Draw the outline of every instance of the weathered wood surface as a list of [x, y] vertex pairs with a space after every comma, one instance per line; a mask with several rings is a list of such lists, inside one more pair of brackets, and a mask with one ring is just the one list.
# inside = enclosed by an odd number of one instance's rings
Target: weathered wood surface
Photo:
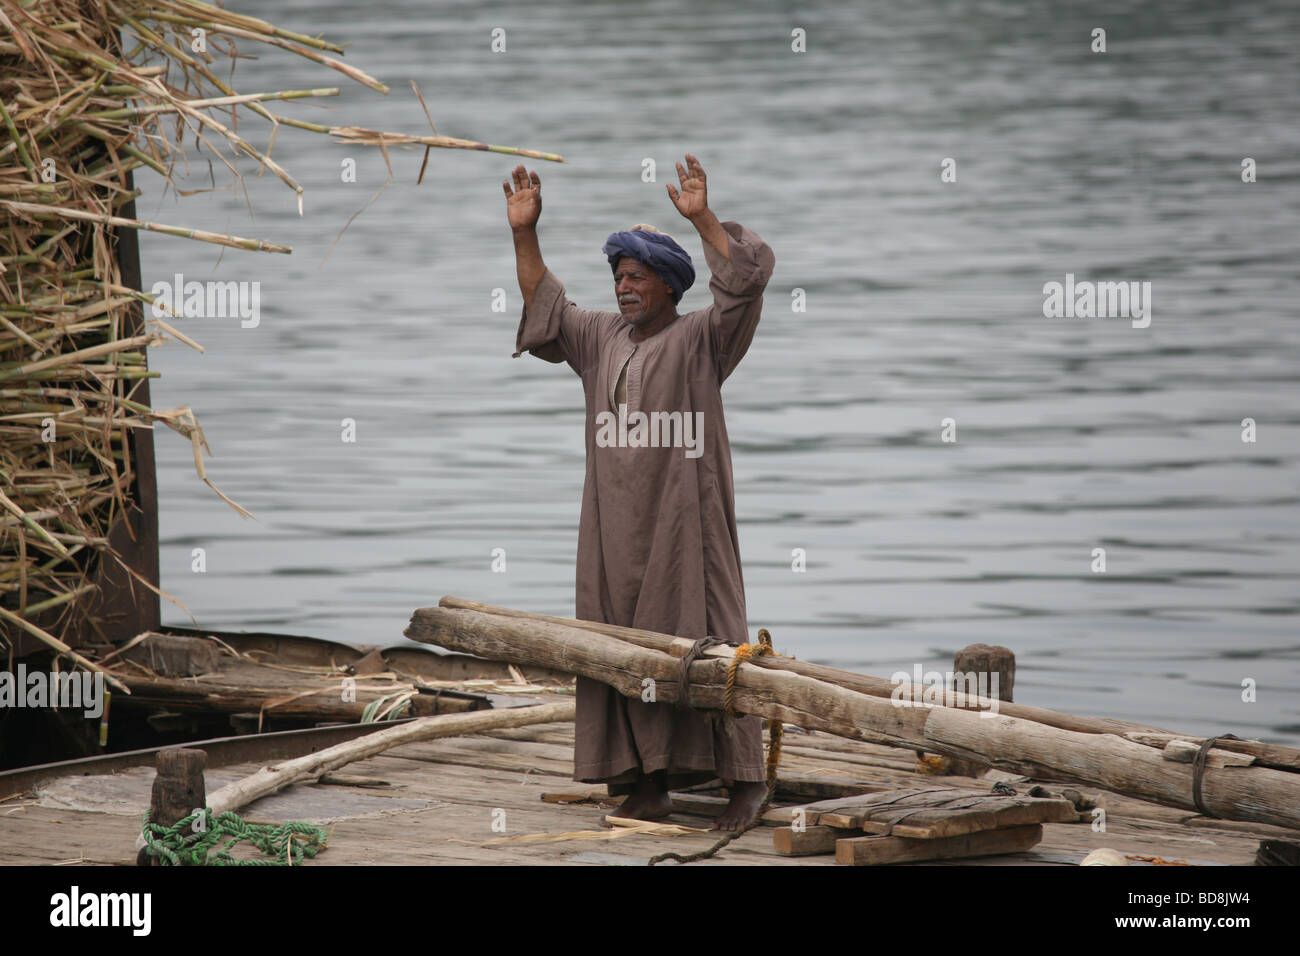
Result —
[[[1164, 760], [1163, 753], [1112, 734], [1077, 733], [1015, 717], [944, 707], [898, 707], [894, 701], [860, 693], [799, 674], [744, 664], [737, 668], [734, 705], [741, 711], [849, 737], [988, 762], [1000, 769], [1097, 786], [1176, 807], [1194, 809], [1192, 767]], [[416, 610], [405, 636], [495, 660], [509, 660], [574, 672], [605, 683], [629, 697], [640, 697], [650, 677], [660, 701], [673, 702], [677, 698], [680, 663], [668, 655], [592, 631], [534, 619], [441, 607]], [[1202, 792], [1206, 808], [1216, 816], [1300, 828], [1300, 775], [1260, 767], [1210, 768], [1204, 770]], [[698, 708], [720, 709], [728, 664], [721, 659], [697, 660], [690, 668], [689, 704]]]
[[941, 839], [919, 840], [890, 836], [867, 836], [843, 839], [836, 841], [835, 859], [838, 864], [859, 866], [947, 859], [952, 859], [1005, 854], [1027, 850], [1041, 842], [1044, 828], [1038, 824], [994, 830], [988, 830]]
[[[439, 607], [477, 611], [497, 616], [555, 624], [607, 635], [641, 647], [680, 657], [684, 639], [652, 631], [534, 613], [476, 602], [447, 595], [440, 600]], [[892, 698], [900, 687], [887, 679], [815, 664], [784, 656], [765, 656], [753, 660], [754, 665], [764, 669], [786, 671], [840, 686], [866, 695]], [[1021, 704], [1007, 703], [998, 704], [998, 712], [1052, 726], [1084, 733], [1170, 733], [1159, 728], [1106, 718], [1084, 717]], [[723, 646], [707, 649], [705, 657], [729, 658], [735, 653], [733, 648]], [[991, 701], [978, 699], [970, 706], [980, 709], [989, 709]], [[918, 703], [924, 702], [921, 689], [913, 687], [913, 699]], [[780, 651], [779, 637], [775, 643]], [[1294, 753], [1300, 759], [1300, 749]]]
[[[817, 801], [813, 803], [779, 808], [774, 808], [770, 811], [776, 818], [788, 823], [798, 823], [802, 825], [812, 826], [820, 824], [822, 815], [838, 813], [841, 809], [858, 807], [862, 804], [863, 796], [857, 794]], [[895, 792], [899, 788], [891, 786], [884, 786], [877, 792], [886, 793]]]
[[212, 793], [208, 803], [214, 814], [234, 810], [297, 781], [313, 778], [351, 763], [407, 743], [473, 733], [499, 727], [515, 727], [533, 723], [543, 723], [574, 720], [575, 701], [527, 707], [431, 717], [388, 729], [271, 767], [263, 767], [251, 776]]
[[835, 805], [813, 804], [807, 809], [817, 813], [817, 824], [844, 829], [858, 829], [870, 834], [886, 834], [917, 839], [945, 838], [985, 830], [1036, 823], [1077, 821], [1078, 813], [1068, 800], [1005, 795], [959, 788], [942, 787], [881, 792], [852, 800], [835, 801]]
[[[389, 781], [392, 786], [378, 791], [300, 782], [286, 793], [320, 794], [312, 800], [331, 800], [322, 816], [301, 813], [277, 814], [260, 801], [242, 812], [252, 820], [333, 820], [330, 848], [306, 866], [398, 865], [555, 866], [640, 862], [663, 851], [689, 852], [707, 848], [717, 837], [632, 837], [610, 843], [570, 842], [512, 846], [474, 846], [449, 840], [484, 840], [504, 834], [491, 830], [496, 808], [508, 814], [505, 835], [595, 829], [610, 807], [593, 804], [557, 805], [541, 801], [542, 792], [583, 787], [556, 775], [496, 768], [494, 761], [522, 763], [531, 758], [508, 749], [533, 743], [572, 767], [573, 723], [554, 723], [414, 743], [370, 757], [347, 768], [348, 772]], [[1113, 794], [1106, 796], [1106, 833], [1082, 825], [1046, 824], [1040, 846], [1016, 854], [925, 864], [962, 866], [1055, 865], [1077, 863], [1091, 850], [1107, 845], [1129, 855], [1235, 865], [1251, 865], [1261, 837], [1294, 836], [1294, 832], [1259, 824], [1219, 821]], [[137, 803], [118, 813], [73, 810], [29, 797], [0, 801], [0, 864], [133, 863], [131, 848], [149, 799], [147, 783]], [[690, 866], [835, 866], [833, 854], [785, 857], [773, 852], [769, 827], [749, 832], [713, 859]], [[783, 758], [782, 770], [832, 780], [844, 779], [828, 764], [808, 755]], [[427, 809], [356, 812], [346, 809], [350, 792], [399, 804], [427, 800]], [[871, 776], [896, 788], [929, 786], [935, 779], [882, 768]], [[822, 744], [873, 751], [874, 747], [819, 733], [797, 735], [810, 752]], [[674, 814], [670, 822], [709, 826], [711, 816]], [[118, 777], [95, 778], [76, 776], [76, 791], [112, 782]], [[248, 775], [260, 768], [257, 762], [226, 765], [223, 773]], [[988, 786], [984, 781], [938, 778], [946, 784], [969, 787]], [[508, 744], [507, 749], [471, 749], [467, 743]], [[483, 762], [472, 766], [476, 752]]]

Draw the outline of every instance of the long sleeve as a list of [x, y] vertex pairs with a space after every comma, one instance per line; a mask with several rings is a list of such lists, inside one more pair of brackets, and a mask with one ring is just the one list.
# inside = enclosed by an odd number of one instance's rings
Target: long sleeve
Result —
[[773, 272], [775, 259], [772, 249], [754, 232], [733, 221], [721, 223], [728, 235], [730, 259], [726, 259], [708, 243], [704, 243], [705, 260], [712, 273], [710, 288], [715, 301], [708, 311], [709, 332], [715, 366], [720, 382], [725, 381], [746, 353], [761, 315], [762, 294]]
[[561, 281], [548, 268], [534, 293], [532, 309], [524, 307], [517, 333], [514, 357], [519, 357], [525, 351], [554, 364], [566, 360], [579, 376], [596, 361], [601, 324], [617, 318], [617, 313], [583, 310], [566, 298]]

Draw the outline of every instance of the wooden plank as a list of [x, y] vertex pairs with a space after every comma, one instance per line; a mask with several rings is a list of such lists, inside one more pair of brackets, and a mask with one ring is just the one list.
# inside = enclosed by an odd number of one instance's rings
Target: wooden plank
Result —
[[954, 789], [934, 791], [897, 791], [859, 799], [856, 804], [847, 803], [836, 811], [819, 813], [818, 824], [845, 829], [860, 829], [869, 834], [886, 834], [919, 839], [944, 838], [984, 830], [1047, 822], [1078, 822], [1078, 813], [1071, 802], [1063, 798], [1041, 798], [1003, 795]]
[[940, 839], [921, 840], [890, 836], [873, 835], [841, 839], [836, 842], [836, 863], [859, 866], [947, 859], [956, 859], [1013, 853], [1029, 849], [1042, 841], [1043, 827], [1037, 824], [994, 830], [989, 830]]
[[825, 826], [814, 825], [803, 827], [797, 830], [792, 827], [781, 827], [773, 830], [773, 846], [776, 853], [782, 856], [806, 856], [836, 853], [836, 841], [854, 836], [854, 832]]
[[1036, 823], [1080, 823], [1080, 814], [1067, 799], [1016, 797], [1007, 799], [1017, 801], [1014, 805], [986, 810], [975, 810], [930, 822], [925, 814], [919, 814], [914, 822], [895, 825], [890, 833], [897, 836], [924, 839], [946, 838], [987, 829], [999, 829]]

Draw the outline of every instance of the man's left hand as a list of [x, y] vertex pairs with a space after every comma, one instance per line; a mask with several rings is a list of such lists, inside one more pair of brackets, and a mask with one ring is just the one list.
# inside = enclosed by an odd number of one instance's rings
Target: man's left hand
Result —
[[685, 157], [687, 161], [686, 168], [679, 162], [675, 164], [681, 186], [680, 191], [671, 184], [667, 185], [668, 194], [681, 215], [689, 220], [693, 220], [708, 211], [705, 173], [698, 159], [693, 155], [688, 153]]

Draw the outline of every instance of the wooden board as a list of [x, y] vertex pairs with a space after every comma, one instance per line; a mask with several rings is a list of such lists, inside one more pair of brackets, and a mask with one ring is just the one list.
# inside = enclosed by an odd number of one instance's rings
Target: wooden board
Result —
[[805, 856], [835, 853], [837, 841], [861, 834], [827, 826], [814, 825], [796, 829], [792, 827], [782, 827], [773, 830], [773, 847], [775, 852], [782, 856]]
[[955, 788], [940, 787], [894, 791], [810, 805], [817, 810], [816, 824], [838, 828], [862, 830], [869, 834], [885, 834], [916, 839], [941, 839], [980, 831], [1047, 822], [1077, 822], [1078, 813], [1067, 799], [1003, 795]]
[[1043, 828], [1038, 824], [995, 830], [989, 830], [946, 838], [926, 840], [874, 835], [842, 839], [836, 842], [835, 857], [838, 864], [859, 866], [947, 859], [957, 859], [1019, 852], [1035, 846], [1042, 840]]

